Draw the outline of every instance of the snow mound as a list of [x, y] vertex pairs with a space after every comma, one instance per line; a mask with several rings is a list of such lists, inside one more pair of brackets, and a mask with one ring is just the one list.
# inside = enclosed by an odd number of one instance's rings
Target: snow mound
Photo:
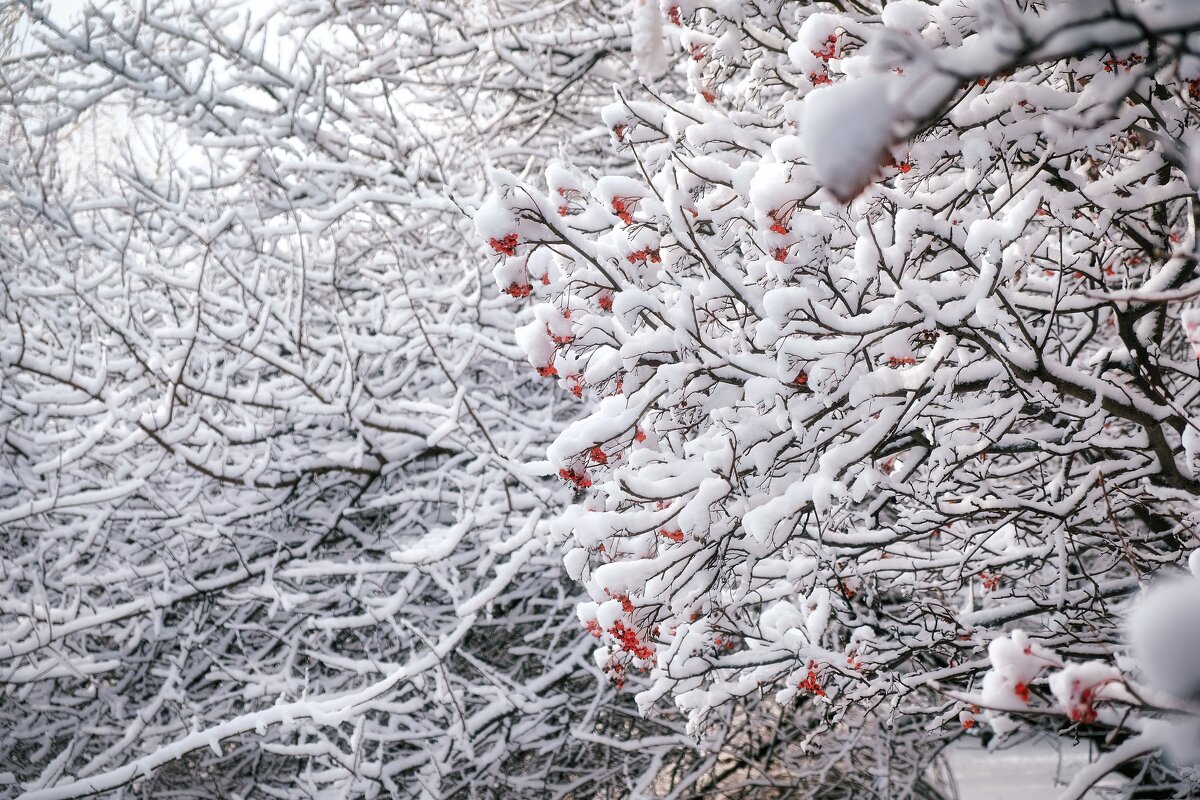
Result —
[[872, 77], [854, 80], [813, 91], [805, 98], [801, 132], [802, 150], [818, 181], [843, 202], [853, 199], [875, 176], [894, 138], [895, 110], [888, 97], [887, 84], [884, 79]]
[[1129, 620], [1129, 640], [1142, 669], [1146, 682], [1153, 687], [1183, 699], [1200, 699], [1200, 581], [1193, 577], [1181, 577], [1159, 582], [1151, 588], [1137, 605]]

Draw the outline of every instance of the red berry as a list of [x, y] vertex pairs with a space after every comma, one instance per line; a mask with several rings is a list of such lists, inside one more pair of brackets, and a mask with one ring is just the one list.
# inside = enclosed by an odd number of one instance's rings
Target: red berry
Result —
[[489, 244], [495, 251], [507, 256], [513, 256], [515, 253], [515, 249], [518, 243], [518, 237], [516, 233], [511, 233], [499, 239], [493, 238], [489, 240]]
[[612, 202], [613, 212], [626, 224], [633, 224], [632, 212], [636, 205], [636, 201], [629, 198], [615, 197]]

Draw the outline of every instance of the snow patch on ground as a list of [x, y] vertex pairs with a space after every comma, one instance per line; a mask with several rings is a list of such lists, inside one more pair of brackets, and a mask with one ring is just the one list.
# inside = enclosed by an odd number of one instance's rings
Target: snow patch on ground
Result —
[[[957, 785], [959, 800], [1056, 800], [1077, 770], [1089, 763], [1089, 744], [1066, 741], [1055, 742], [1039, 739], [989, 752], [975, 740], [956, 745], [947, 751], [947, 757]], [[1094, 790], [1084, 796], [1090, 800], [1112, 797], [1110, 793]], [[1120, 786], [1118, 779], [1109, 778], [1101, 783], [1102, 787]]]

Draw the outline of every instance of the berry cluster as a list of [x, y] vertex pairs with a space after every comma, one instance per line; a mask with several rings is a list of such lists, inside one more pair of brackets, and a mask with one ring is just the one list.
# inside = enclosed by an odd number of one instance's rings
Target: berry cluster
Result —
[[1121, 67], [1125, 68], [1127, 72], [1131, 70], [1133, 66], [1143, 63], [1145, 59], [1140, 54], [1132, 53], [1126, 59], [1119, 59], [1114, 56], [1106, 59], [1103, 62], [1105, 72], [1115, 73], [1119, 72]]
[[837, 48], [838, 36], [834, 34], [830, 34], [824, 41], [821, 49], [811, 51], [814, 56], [823, 61], [827, 62], [838, 57], [837, 54]]
[[817, 675], [816, 666], [816, 662], [810, 661], [808, 665], [807, 676], [797, 687], [815, 696], [825, 697], [826, 693], [819, 681]]
[[559, 477], [579, 489], [586, 489], [592, 487], [592, 482], [585, 472], [564, 468], [559, 471]]
[[627, 225], [633, 223], [632, 213], [636, 208], [636, 199], [630, 198], [615, 197], [612, 201], [612, 208], [614, 213]]
[[[1068, 716], [1073, 722], [1090, 723], [1096, 721], [1098, 715], [1094, 705], [1094, 688], [1082, 688], [1078, 693], [1078, 702], [1072, 704], [1068, 710]], [[1081, 681], [1076, 680], [1075, 685], [1077, 689]]]
[[627, 260], [632, 263], [644, 262], [648, 260], [652, 263], [661, 263], [661, 256], [658, 248], [646, 248], [632, 252], [627, 256]]
[[489, 241], [490, 246], [497, 252], [510, 257], [515, 254], [515, 249], [518, 244], [518, 237], [515, 232], [507, 235], [499, 239], [492, 237]]
[[651, 644], [641, 642], [636, 632], [618, 620], [608, 631], [617, 641], [625, 651], [640, 659], [649, 659], [653, 654], [654, 650]]

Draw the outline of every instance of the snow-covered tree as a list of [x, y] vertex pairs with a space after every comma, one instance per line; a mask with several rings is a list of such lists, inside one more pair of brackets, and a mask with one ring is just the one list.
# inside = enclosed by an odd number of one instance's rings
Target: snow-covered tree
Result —
[[141, 797], [623, 797], [670, 767], [697, 780], [717, 759], [690, 749], [678, 720], [646, 721], [590, 667], [593, 640], [574, 618], [577, 594], [543, 525], [564, 498], [556, 479], [527, 470], [571, 413], [574, 400], [529, 373], [511, 332], [523, 319], [480, 275], [481, 255], [467, 216], [482, 197], [486, 164], [535, 165], [551, 147], [617, 171], [625, 159], [593, 146], [587, 106], [628, 78], [630, 23], [605, 4], [546, 5], [509, 16], [485, 2], [343, 2], [290, 4], [281, 15], [238, 2], [106, 4], [71, 27], [22, 2], [5, 9], [23, 39], [8, 51], [3, 71], [0, 182], [0, 786], [2, 795], [72, 798], [110, 790]]
[[[835, 750], [850, 732], [913, 721], [915, 761], [1008, 711], [1031, 725], [1072, 731], [1116, 752], [1095, 774], [1157, 748], [1122, 744], [1164, 711], [1141, 694], [1089, 691], [1088, 679], [1131, 687], [1149, 666], [1128, 653], [1121, 627], [1133, 593], [1196, 548], [1198, 351], [1189, 343], [1186, 305], [1199, 293], [1195, 146], [1200, 146], [1200, 6], [1186, 0], [973, 0], [791, 3], [778, 0], [664, 3], [661, 45], [688, 88], [621, 90], [601, 113], [615, 150], [637, 162], [635, 177], [557, 162], [537, 181], [498, 169], [477, 226], [498, 253], [497, 283], [531, 299], [536, 319], [516, 331], [533, 369], [592, 404], [550, 447], [551, 467], [578, 495], [552, 525], [569, 569], [591, 593], [578, 615], [599, 641], [598, 662], [616, 684], [641, 668], [652, 682], [637, 698], [646, 712], [670, 697], [699, 733], [737, 704], [767, 697], [785, 714], [808, 714], [814, 748]], [[1156, 763], [1153, 779], [1187, 785], [1187, 776]], [[1067, 678], [1048, 678], [1050, 663], [1081, 663]]]
[[937, 798], [936, 753], [953, 738], [1039, 727], [1093, 740], [1105, 754], [1067, 790], [1072, 798], [1113, 769], [1158, 792], [1189, 792], [1200, 744], [1196, 570], [1139, 593], [1195, 552], [1200, 331], [1197, 225], [1200, 7], [1189, 0], [944, 0], [938, 2], [323, 0], [264, 8], [229, 1], [106, 3], [71, 25], [25, 0], [4, 4], [0, 127], [0, 786], [29, 797], [123, 796]]

